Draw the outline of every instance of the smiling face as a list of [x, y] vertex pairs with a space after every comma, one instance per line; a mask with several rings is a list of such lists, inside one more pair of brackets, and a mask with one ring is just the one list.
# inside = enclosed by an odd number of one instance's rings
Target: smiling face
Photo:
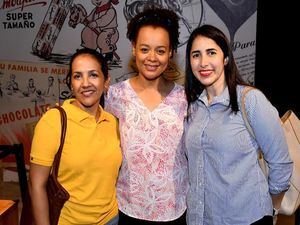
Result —
[[224, 54], [221, 48], [217, 45], [215, 41], [209, 38], [198, 35], [194, 40], [191, 49], [190, 56], [190, 60], [192, 71], [195, 77], [209, 90], [213, 90], [214, 92], [218, 92], [222, 91], [225, 85], [225, 78], [224, 67], [227, 63], [227, 59], [224, 59]]
[[72, 63], [71, 84], [76, 101], [74, 103], [82, 109], [89, 112], [93, 114], [97, 111], [99, 105], [99, 101], [102, 94], [104, 90], [104, 86], [107, 85], [108, 79], [106, 81], [101, 68], [100, 63], [92, 56], [88, 54], [83, 54], [76, 57]]
[[171, 57], [171, 53], [169, 37], [168, 32], [164, 29], [160, 27], [144, 26], [139, 31], [137, 38], [136, 43], [133, 43], [133, 54], [136, 59], [136, 65], [139, 72], [139, 76], [141, 76], [148, 80], [154, 80], [160, 77], [165, 70], [166, 70], [168, 66], [169, 58]]

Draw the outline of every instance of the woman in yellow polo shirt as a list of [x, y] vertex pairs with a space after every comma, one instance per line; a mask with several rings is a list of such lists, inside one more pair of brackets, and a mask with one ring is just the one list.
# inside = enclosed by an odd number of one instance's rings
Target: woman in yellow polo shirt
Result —
[[[86, 49], [80, 49], [72, 57], [70, 63], [70, 71], [67, 76], [74, 98], [65, 101], [62, 106], [67, 115], [67, 130], [58, 173], [58, 180], [70, 195], [60, 214], [59, 225], [91, 224], [100, 225], [105, 224], [114, 225], [118, 224], [118, 206], [116, 198], [116, 182], [122, 158], [121, 154], [117, 120], [113, 115], [103, 110], [99, 103], [109, 82], [108, 68], [106, 62], [101, 54], [94, 50]], [[60, 143], [60, 115], [58, 109], [51, 109], [45, 113], [36, 126], [31, 150], [30, 179], [32, 203], [36, 225], [49, 224], [48, 201], [45, 187], [53, 160]]]

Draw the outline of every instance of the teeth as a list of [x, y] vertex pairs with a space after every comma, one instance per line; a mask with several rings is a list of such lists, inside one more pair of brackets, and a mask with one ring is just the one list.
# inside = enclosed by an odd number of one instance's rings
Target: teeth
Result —
[[81, 93], [84, 94], [82, 95], [88, 96], [92, 94], [94, 92], [92, 91], [85, 91]]

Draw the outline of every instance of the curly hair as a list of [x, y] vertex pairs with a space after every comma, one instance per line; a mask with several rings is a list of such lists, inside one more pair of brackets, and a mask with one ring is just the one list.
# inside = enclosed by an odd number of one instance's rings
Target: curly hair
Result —
[[149, 26], [161, 27], [165, 29], [168, 33], [171, 47], [172, 51], [176, 51], [179, 43], [179, 18], [174, 11], [163, 8], [159, 8], [154, 5], [149, 5], [146, 7], [145, 5], [144, 11], [137, 14], [132, 18], [128, 24], [127, 29], [127, 37], [131, 42], [135, 43], [140, 29], [145, 26]]

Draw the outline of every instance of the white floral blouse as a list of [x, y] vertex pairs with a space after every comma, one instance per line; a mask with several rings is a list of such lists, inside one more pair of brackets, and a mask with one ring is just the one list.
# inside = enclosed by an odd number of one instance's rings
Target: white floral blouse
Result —
[[119, 119], [119, 123], [123, 161], [120, 171], [117, 186], [117, 193], [119, 208], [122, 212], [132, 217], [144, 220], [157, 221], [170, 221], [178, 218], [183, 214], [186, 209], [186, 196], [188, 183], [187, 170], [187, 160], [182, 147], [183, 122], [186, 115], [187, 104], [183, 87], [176, 83], [173, 89], [168, 95], [154, 110], [150, 111], [143, 103], [131, 86], [128, 79], [127, 80], [111, 86], [105, 102], [107, 111], [112, 113]]

